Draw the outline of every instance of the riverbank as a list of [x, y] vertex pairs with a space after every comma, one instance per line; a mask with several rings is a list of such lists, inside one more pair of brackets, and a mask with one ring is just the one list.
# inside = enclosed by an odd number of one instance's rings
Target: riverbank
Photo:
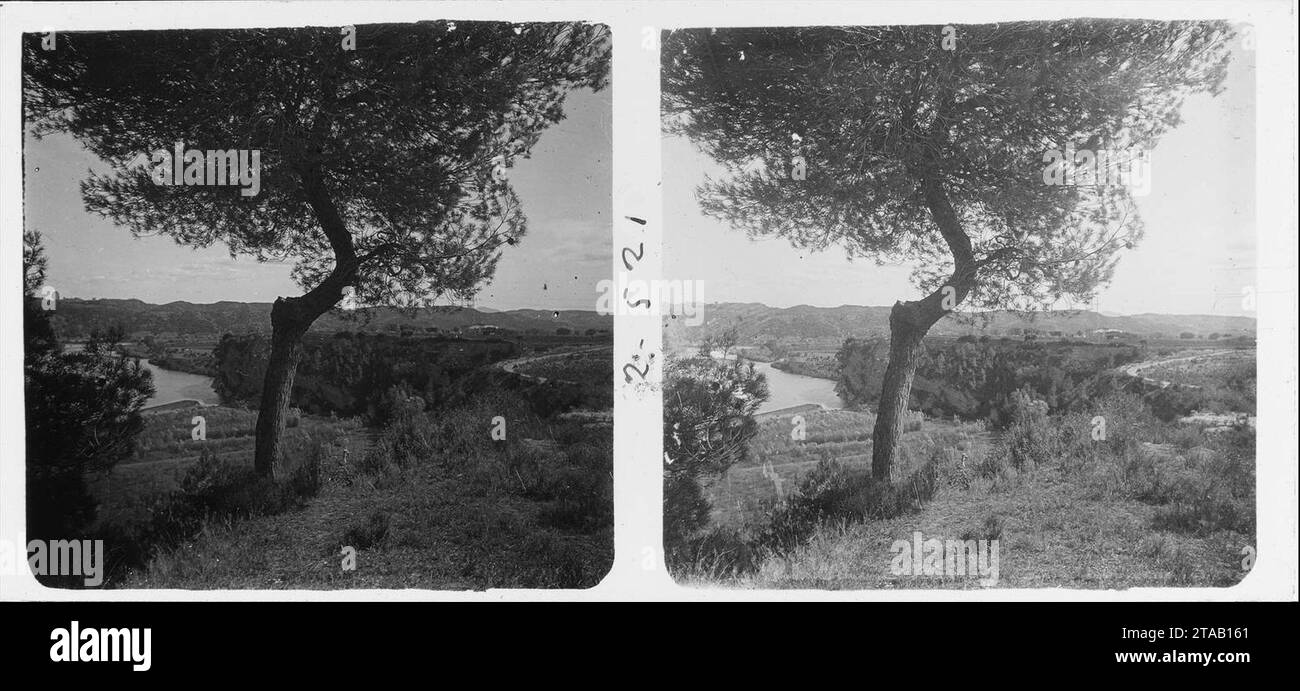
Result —
[[[211, 376], [167, 368], [128, 349], [125, 353], [139, 362], [151, 372], [155, 389], [154, 395], [147, 399], [143, 409], [152, 412], [156, 412], [165, 406], [169, 409], [188, 407], [194, 405], [219, 405], [221, 401], [212, 387], [213, 380]], [[84, 349], [85, 343], [76, 342], [65, 344], [64, 348], [70, 352], [77, 352]]]
[[806, 376], [785, 371], [776, 367], [774, 363], [755, 363], [755, 369], [766, 377], [770, 394], [769, 398], [756, 412], [761, 415], [786, 409], [812, 405], [828, 410], [837, 410], [845, 408], [845, 404], [835, 392], [835, 382], [825, 378]]

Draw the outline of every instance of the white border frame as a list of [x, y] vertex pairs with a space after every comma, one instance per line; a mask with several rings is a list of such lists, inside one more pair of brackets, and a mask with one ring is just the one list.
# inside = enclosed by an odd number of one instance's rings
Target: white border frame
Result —
[[[969, 23], [1082, 16], [1224, 19], [1254, 24], [1257, 50], [1257, 252], [1262, 261], [1257, 278], [1259, 399], [1275, 405], [1259, 409], [1257, 448], [1258, 559], [1252, 572], [1231, 588], [908, 590], [743, 590], [678, 586], [664, 570], [660, 550], [662, 491], [662, 403], [653, 389], [624, 383], [621, 368], [644, 338], [643, 352], [661, 353], [660, 318], [618, 314], [615, 319], [615, 557], [612, 572], [590, 590], [491, 590], [483, 592], [407, 590], [63, 590], [43, 587], [30, 576], [0, 575], [0, 600], [95, 601], [403, 601], [636, 600], [1087, 601], [1236, 601], [1297, 599], [1296, 72], [1295, 2], [1078, 1], [744, 2], [651, 3], [638, 1], [588, 2], [506, 0], [501, 2], [249, 2], [8, 3], [0, 5], [0, 287], [0, 313], [19, 315], [22, 194], [21, 33], [42, 31], [323, 26], [427, 20], [589, 21], [607, 24], [613, 33], [614, 186], [612, 276], [622, 273], [621, 249], [645, 239], [645, 257], [627, 277], [648, 281], [661, 278], [661, 225], [658, 31], [690, 27]], [[0, 335], [0, 537], [15, 545], [24, 543], [22, 330], [8, 327]], [[626, 215], [647, 220], [644, 229], [625, 220]], [[658, 355], [651, 379], [657, 381], [663, 356]]]

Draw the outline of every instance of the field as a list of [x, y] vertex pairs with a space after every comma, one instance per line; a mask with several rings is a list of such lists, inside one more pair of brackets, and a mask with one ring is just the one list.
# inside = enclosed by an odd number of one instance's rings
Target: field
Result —
[[[92, 532], [106, 541], [111, 588], [385, 588], [480, 589], [494, 587], [586, 588], [597, 584], [612, 563], [612, 419], [601, 410], [572, 415], [552, 406], [556, 398], [543, 390], [554, 385], [531, 382], [523, 393], [489, 377], [477, 377], [455, 404], [432, 408], [417, 397], [389, 401], [385, 427], [367, 427], [362, 418], [339, 418], [291, 412], [285, 434], [285, 456], [290, 475], [280, 487], [258, 482], [251, 472], [256, 411], [222, 405], [148, 413], [134, 454], [105, 475], [92, 476], [91, 491], [99, 506]], [[572, 358], [560, 356], [567, 375], [587, 382], [610, 377], [609, 349]], [[354, 549], [352, 566], [344, 566], [344, 547]], [[204, 438], [195, 437], [200, 415]]]
[[[679, 582], [694, 587], [888, 589], [903, 588], [1057, 587], [1091, 589], [1173, 586], [1227, 587], [1239, 582], [1253, 563], [1255, 538], [1255, 454], [1253, 425], [1241, 420], [1157, 417], [1163, 395], [1195, 401], [1224, 400], [1236, 410], [1254, 410], [1255, 357], [1252, 349], [1210, 349], [1163, 349], [1131, 364], [1109, 345], [1045, 349], [1054, 367], [1084, 375], [1086, 368], [1171, 382], [1144, 396], [1113, 388], [1082, 398], [1059, 397], [1071, 407], [1051, 411], [1031, 393], [1007, 397], [1003, 425], [983, 420], [964, 422], [915, 415], [906, 423], [891, 485], [883, 487], [870, 480], [873, 415], [857, 410], [814, 410], [791, 414], [762, 415], [746, 459], [704, 486], [712, 517], [700, 544], [711, 547], [673, 571]], [[959, 574], [925, 574], [898, 568], [898, 554], [919, 535], [957, 544], [998, 544], [1000, 561], [994, 584]]]
[[940, 471], [941, 484], [918, 511], [877, 521], [825, 523], [803, 544], [786, 554], [769, 556], [743, 584], [750, 587], [903, 588], [980, 588], [975, 578], [892, 573], [893, 545], [919, 532], [928, 539], [997, 539], [1000, 545], [997, 587], [1117, 588], [1171, 586], [1231, 586], [1244, 577], [1254, 551], [1254, 452], [1252, 440], [1184, 433], [1183, 447], [1138, 443], [1120, 451], [1068, 449], [1038, 465], [992, 472], [983, 457]]
[[[871, 437], [875, 416], [867, 412], [844, 410], [823, 410], [800, 415], [805, 424], [805, 437], [802, 441], [791, 438], [795, 430], [792, 415], [765, 416], [761, 421], [758, 433], [750, 444], [751, 456], [745, 463], [734, 466], [725, 474], [704, 488], [713, 508], [713, 524], [749, 532], [761, 526], [778, 503], [796, 489], [800, 480], [821, 462], [835, 460], [849, 469], [869, 472], [871, 465]], [[923, 419], [915, 413], [907, 427], [898, 463], [900, 473], [910, 472], [921, 465], [936, 448], [954, 449], [954, 453], [969, 453], [988, 444], [992, 437], [979, 423], [957, 424]]]

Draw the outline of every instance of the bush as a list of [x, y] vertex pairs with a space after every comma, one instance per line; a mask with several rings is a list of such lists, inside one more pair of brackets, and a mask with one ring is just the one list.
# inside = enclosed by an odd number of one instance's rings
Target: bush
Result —
[[1151, 409], [1160, 420], [1167, 422], [1189, 415], [1202, 403], [1203, 395], [1198, 391], [1179, 386], [1170, 386], [1151, 393], [1147, 395], [1146, 399]]
[[1004, 519], [999, 515], [990, 513], [986, 515], [983, 521], [976, 525], [965, 529], [960, 536], [961, 541], [976, 540], [998, 540], [1002, 538], [1004, 527]]
[[[538, 418], [527, 401], [500, 387], [491, 386], [453, 407], [426, 413], [410, 406], [395, 415], [369, 452], [355, 466], [380, 488], [402, 481], [407, 472], [419, 466], [440, 466], [465, 478], [471, 490], [483, 496], [511, 494], [544, 504], [537, 513], [538, 523], [563, 530], [592, 533], [607, 529], [613, 519], [612, 438], [606, 430], [591, 431], [588, 421]], [[498, 426], [497, 416], [504, 420], [505, 439], [495, 439], [492, 433]]]
[[252, 468], [225, 461], [208, 448], [201, 451], [199, 460], [189, 467], [181, 478], [178, 490], [146, 499], [146, 517], [143, 521], [126, 525], [105, 525], [98, 530], [95, 537], [106, 541], [107, 583], [119, 579], [127, 569], [143, 566], [159, 551], [173, 547], [196, 536], [209, 524], [229, 524], [257, 516], [277, 514], [300, 507], [306, 499], [319, 493], [323, 452], [321, 442], [314, 442], [300, 449], [294, 444], [287, 445], [284, 462], [292, 469], [288, 478], [280, 483], [258, 475]]
[[775, 510], [758, 540], [759, 544], [778, 553], [786, 552], [807, 539], [819, 525], [829, 521], [855, 522], [893, 518], [906, 512], [918, 509], [933, 496], [938, 484], [939, 464], [938, 454], [900, 483], [881, 482], [872, 477], [869, 471], [850, 471], [837, 461], [823, 461], [803, 479], [791, 497]]
[[257, 474], [252, 467], [237, 465], [219, 458], [205, 449], [199, 461], [189, 468], [180, 483], [179, 498], [199, 512], [204, 518], [224, 521], [241, 520], [256, 516], [275, 514], [300, 506], [303, 500], [314, 495], [319, 488], [320, 454], [312, 454], [290, 472], [290, 477], [281, 483]]
[[751, 363], [736, 362], [720, 364], [706, 358], [696, 358], [676, 363], [666, 371], [663, 446], [666, 457], [671, 460], [664, 465], [664, 535], [666, 555], [672, 565], [695, 563], [699, 546], [694, 534], [709, 524], [710, 507], [700, 485], [724, 473], [732, 466], [747, 459], [749, 442], [759, 432], [754, 414], [769, 395], [766, 379]]
[[144, 426], [139, 409], [154, 390], [151, 373], [135, 362], [111, 352], [106, 346], [90, 343], [84, 352], [69, 353], [47, 352], [27, 357], [24, 369], [26, 432], [27, 530], [29, 539], [69, 539], [82, 536], [95, 516], [95, 504], [86, 488], [85, 477], [91, 473], [106, 472], [134, 451], [137, 437]]
[[1151, 524], [1158, 529], [1204, 535], [1222, 530], [1253, 531], [1253, 506], [1246, 506], [1225, 489], [1201, 482], [1199, 478], [1184, 476], [1171, 492], [1170, 503], [1157, 509]]
[[1003, 444], [1012, 467], [1018, 470], [1029, 468], [1056, 460], [1059, 456], [1061, 449], [1060, 439], [1056, 429], [1048, 417], [1046, 403], [1035, 399], [1028, 389], [1020, 389], [1013, 393], [1010, 409], [1011, 421], [1003, 436]]
[[406, 383], [402, 382], [387, 389], [372, 408], [370, 418], [373, 425], [381, 427], [388, 427], [393, 421], [419, 414], [425, 410], [425, 402], [414, 389]]
[[361, 523], [352, 525], [345, 530], [335, 546], [335, 552], [344, 547], [351, 547], [359, 551], [384, 546], [388, 540], [390, 528], [390, 518], [384, 511], [374, 511]]
[[667, 555], [667, 564], [670, 574], [677, 580], [695, 578], [710, 580], [739, 577], [756, 571], [760, 562], [760, 551], [738, 531], [725, 528], [715, 528], [676, 545]]
[[688, 553], [693, 551], [691, 537], [709, 523], [711, 508], [698, 482], [689, 474], [665, 474], [663, 511], [664, 547], [669, 565], [694, 562], [695, 558]]
[[[1252, 533], [1255, 528], [1254, 504], [1255, 490], [1255, 437], [1249, 428], [1234, 429], [1214, 436], [1191, 427], [1159, 422], [1136, 396], [1114, 395], [1099, 401], [1095, 412], [1106, 420], [1106, 439], [1094, 441], [1089, 434], [1091, 419], [1086, 415], [1069, 416], [1060, 426], [1073, 469], [1084, 474], [1094, 495], [1129, 498], [1157, 506], [1152, 522], [1154, 527], [1164, 530], [1202, 535], [1224, 530]], [[1152, 446], [1152, 440], [1163, 440], [1167, 446]]]

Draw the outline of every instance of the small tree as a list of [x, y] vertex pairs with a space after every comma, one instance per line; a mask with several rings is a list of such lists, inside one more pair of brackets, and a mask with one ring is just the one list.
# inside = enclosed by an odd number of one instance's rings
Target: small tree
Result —
[[[516, 159], [527, 154], [546, 128], [562, 119], [565, 94], [573, 88], [605, 86], [609, 55], [607, 31], [592, 24], [431, 23], [357, 26], [351, 39], [337, 28], [81, 33], [60, 34], [57, 51], [41, 50], [39, 35], [29, 35], [24, 52], [24, 105], [37, 134], [68, 131], [96, 156], [115, 165], [111, 173], [91, 175], [81, 186], [87, 208], [139, 234], [165, 234], [194, 247], [223, 243], [232, 251], [262, 260], [297, 260], [294, 276], [307, 292], [276, 299], [271, 315], [272, 342], [258, 416], [255, 464], [260, 473], [280, 477], [280, 444], [304, 332], [352, 287], [359, 304], [420, 305], [442, 298], [467, 301], [494, 272], [501, 245], [514, 243], [525, 231], [525, 218], [505, 172]], [[170, 151], [175, 142], [194, 150], [260, 152], [258, 193], [236, 186], [155, 185], [161, 169], [130, 164], [153, 150]]]
[[707, 358], [712, 358], [712, 353], [716, 346], [715, 338], [711, 336], [705, 336], [698, 345], [698, 353], [700, 357]]
[[[23, 295], [23, 319], [25, 354], [29, 357], [58, 349], [58, 345], [50, 318], [50, 310], [45, 309], [44, 298], [40, 293], [45, 286], [48, 263], [40, 233], [36, 231], [25, 231], [23, 237]], [[52, 305], [57, 309], [57, 298]]]
[[707, 524], [710, 507], [701, 490], [701, 480], [719, 475], [748, 456], [748, 441], [757, 433], [758, 425], [754, 415], [769, 395], [766, 379], [751, 363], [734, 362], [720, 363], [704, 358], [693, 358], [672, 363], [665, 372], [663, 446], [665, 455], [664, 476], [664, 536], [666, 549], [671, 550], [684, 545], [692, 533]]
[[923, 297], [895, 303], [890, 316], [890, 350], [873, 437], [873, 475], [888, 479], [922, 342], [932, 325], [959, 306], [1032, 309], [1070, 298], [1085, 301], [1112, 273], [1118, 250], [1136, 243], [1142, 232], [1126, 186], [1055, 184], [1049, 154], [1075, 150], [1146, 151], [1177, 121], [1180, 105], [1189, 93], [1219, 90], [1226, 68], [1228, 29], [1223, 23], [1082, 20], [961, 26], [948, 37], [940, 26], [763, 28], [675, 31], [663, 40], [663, 105], [665, 130], [688, 137], [727, 169], [726, 178], [706, 181], [698, 191], [702, 210], [756, 236], [780, 235], [806, 251], [838, 245], [852, 257], [916, 265], [914, 279]]
[[111, 351], [107, 344], [95, 340], [80, 352], [61, 352], [35, 290], [45, 282], [46, 261], [39, 234], [24, 234], [24, 403], [26, 430], [27, 533], [29, 538], [69, 539], [85, 529], [95, 517], [95, 503], [84, 482], [87, 473], [106, 472], [133, 452], [143, 421], [139, 411], [154, 391], [151, 373], [133, 360]]
[[714, 346], [722, 350], [724, 360], [731, 351], [736, 347], [739, 342], [739, 332], [738, 327], [732, 326], [719, 333], [714, 342]]

